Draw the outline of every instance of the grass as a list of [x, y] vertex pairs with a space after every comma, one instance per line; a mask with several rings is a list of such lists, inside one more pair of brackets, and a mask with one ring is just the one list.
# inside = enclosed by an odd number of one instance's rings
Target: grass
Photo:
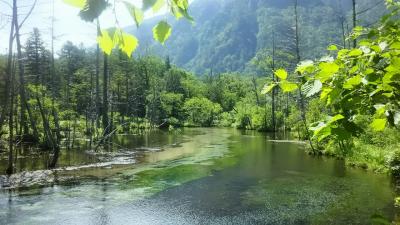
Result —
[[396, 159], [396, 154], [400, 153], [400, 133], [398, 130], [391, 128], [387, 128], [382, 132], [378, 133], [367, 130], [367, 131], [358, 137], [353, 139], [351, 146], [344, 152], [340, 151], [336, 144], [332, 144], [328, 145], [323, 152], [324, 155], [332, 156], [344, 159], [348, 166], [357, 167], [380, 173], [385, 173], [392, 172], [391, 169], [393, 166], [392, 162]]

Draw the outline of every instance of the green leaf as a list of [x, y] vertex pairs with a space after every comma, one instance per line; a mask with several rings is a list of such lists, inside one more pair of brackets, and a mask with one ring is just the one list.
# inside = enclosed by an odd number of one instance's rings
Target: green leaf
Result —
[[390, 49], [400, 50], [400, 42], [394, 42], [394, 43], [390, 45]]
[[342, 59], [342, 58], [346, 57], [349, 51], [348, 49], [342, 49], [338, 51], [338, 56], [337, 57], [338, 59]]
[[138, 41], [136, 37], [132, 35], [127, 33], [123, 33], [122, 36], [122, 44], [120, 45], [120, 49], [127, 54], [128, 57], [131, 57], [133, 52], [135, 51], [138, 45]]
[[376, 110], [375, 115], [376, 117], [380, 117], [380, 116], [384, 115], [384, 114], [386, 110], [385, 105], [381, 104], [376, 104], [378, 105], [374, 105], [374, 107]]
[[153, 29], [153, 35], [154, 39], [161, 43], [162, 44], [164, 44], [167, 39], [168, 39], [171, 34], [172, 30], [171, 26], [165, 21], [160, 21]]
[[336, 45], [330, 45], [327, 50], [332, 51], [337, 51], [338, 49]]
[[114, 27], [113, 27], [111, 28], [110, 28], [106, 30], [102, 31], [103, 32], [108, 32], [109, 37], [111, 38], [113, 47], [118, 46], [119, 46], [122, 40], [122, 32], [121, 30]]
[[359, 70], [359, 66], [357, 65], [356, 65], [352, 67], [349, 71], [350, 74], [354, 74], [355, 73]]
[[348, 54], [348, 56], [353, 57], [361, 56], [363, 53], [363, 51], [359, 49], [355, 49], [351, 50]]
[[394, 82], [399, 82], [400, 80], [400, 74], [397, 72], [388, 72], [386, 73], [385, 74], [383, 78], [382, 77], [383, 84], [390, 84]]
[[175, 17], [175, 18], [179, 20], [180, 19], [183, 17], [184, 17], [190, 21], [191, 22], [195, 21], [194, 20], [189, 14], [187, 9], [183, 9], [177, 5], [175, 4], [174, 3], [171, 7], [171, 11], [172, 13]]
[[273, 73], [282, 80], [286, 80], [288, 76], [288, 72], [287, 74], [286, 70], [282, 69], [279, 69]]
[[400, 58], [398, 57], [393, 57], [391, 60], [391, 64], [386, 68], [385, 69], [386, 71], [391, 72], [400, 72]]
[[328, 124], [331, 124], [337, 121], [341, 120], [345, 118], [343, 115], [339, 114], [335, 115], [335, 116], [330, 118], [328, 122]]
[[157, 0], [143, 0], [142, 5], [142, 9], [145, 11], [149, 9], [154, 6], [157, 2]]
[[363, 41], [362, 39], [359, 43], [360, 46], [368, 46], [368, 48], [371, 44], [371, 40], [365, 39]]
[[86, 0], [63, 0], [63, 2], [74, 7], [80, 8], [80, 9], [84, 8], [86, 4]]
[[347, 80], [346, 81], [343, 85], [343, 88], [346, 89], [353, 89], [354, 87], [359, 85], [360, 83], [361, 85], [362, 77], [359, 75], [355, 75], [357, 76], [352, 77]]
[[173, 0], [173, 3], [180, 8], [184, 10], [187, 10], [189, 5], [188, 0]]
[[323, 88], [322, 93], [321, 91], [320, 99], [323, 100], [327, 99], [328, 95], [332, 92], [333, 89], [329, 88]]
[[291, 92], [298, 89], [298, 85], [294, 83], [284, 80], [282, 80], [279, 85], [280, 87], [283, 91], [284, 92]]
[[316, 76], [316, 78], [320, 80], [321, 82], [325, 82], [325, 81], [330, 79], [333, 75], [339, 71], [339, 67], [336, 63], [332, 62], [323, 62], [319, 64], [320, 71]]
[[387, 120], [386, 118], [382, 119], [374, 119], [372, 123], [371, 122], [370, 126], [374, 131], [382, 131], [384, 130], [386, 126]]
[[105, 54], [110, 55], [114, 46], [115, 46], [113, 41], [110, 36], [108, 31], [107, 30], [103, 30], [101, 33], [101, 35], [97, 38], [98, 44], [99, 42], [99, 47], [102, 49]]
[[265, 95], [266, 94], [267, 94], [273, 90], [274, 87], [275, 89], [276, 85], [275, 83], [271, 83], [273, 84], [265, 85], [262, 91], [261, 90], [261, 94]]
[[340, 97], [341, 93], [342, 90], [338, 88], [334, 88], [329, 94], [328, 96], [327, 103], [328, 106], [337, 101], [340, 101]]
[[153, 6], [153, 8], [152, 6], [153, 12], [158, 12], [165, 4], [165, 0], [157, 0]]
[[181, 9], [175, 5], [173, 5], [171, 6], [171, 10], [172, 14], [176, 17], [175, 18], [179, 20], [180, 19], [184, 16], [183, 15], [181, 12]]
[[309, 128], [313, 131], [313, 138], [317, 138], [318, 141], [322, 141], [323, 140], [327, 137], [331, 135], [331, 129], [329, 125], [323, 122], [319, 122], [317, 126]]
[[129, 12], [131, 16], [134, 20], [137, 27], [139, 27], [141, 23], [142, 23], [144, 18], [144, 14], [143, 11], [136, 7], [130, 3], [125, 1], [124, 3]]
[[310, 97], [320, 92], [322, 88], [323, 85], [322, 85], [321, 81], [317, 80], [314, 80], [312, 88], [306, 93], [306, 97]]
[[308, 61], [303, 61], [297, 66], [296, 71], [296, 72], [300, 72], [302, 74], [307, 71], [311, 70], [314, 66], [314, 62], [310, 60], [306, 60]]
[[82, 9], [79, 14], [82, 20], [89, 22], [92, 22], [101, 15], [104, 10], [109, 6], [108, 2], [105, 0], [88, 0], [85, 5]]

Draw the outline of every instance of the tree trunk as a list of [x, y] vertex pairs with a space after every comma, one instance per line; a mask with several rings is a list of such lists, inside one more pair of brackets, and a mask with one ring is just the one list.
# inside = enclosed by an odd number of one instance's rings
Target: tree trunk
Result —
[[13, 5], [13, 12], [14, 24], [16, 33], [15, 34], [17, 46], [17, 47], [18, 69], [20, 81], [20, 87], [21, 109], [21, 124], [24, 125], [24, 134], [28, 134], [27, 125], [25, 121], [25, 109], [28, 113], [28, 116], [33, 130], [33, 134], [36, 139], [39, 139], [39, 134], [37, 129], [36, 124], [29, 106], [28, 101], [25, 90], [24, 69], [20, 38], [18, 18], [18, 13], [16, 0], [13, 0], [14, 4]]
[[58, 147], [61, 141], [61, 137], [59, 121], [58, 114], [54, 103], [57, 97], [56, 76], [55, 70], [54, 49], [54, 26], [55, 18], [54, 13], [55, 11], [54, 6], [55, 8], [54, 1], [56, 0], [52, 0], [52, 18], [51, 39], [51, 69], [52, 89], [52, 115], [54, 119], [55, 129], [56, 139], [55, 141]]
[[[7, 77], [5, 83], [5, 88], [4, 92], [5, 100], [1, 105], [2, 109], [0, 116], [0, 130], [1, 131], [7, 114], [7, 110], [9, 102], [10, 89], [12, 77], [13, 53], [14, 29], [14, 27], [15, 20], [14, 19], [14, 15], [11, 22], [11, 24], [9, 40], [8, 55], [6, 69], [6, 75]], [[0, 136], [0, 138], [2, 133], [0, 131]]]
[[108, 109], [108, 57], [105, 53], [104, 55], [103, 82], [103, 97], [102, 116], [102, 120], [104, 132], [103, 131], [103, 136], [107, 136], [109, 132], [110, 128], [109, 124]]
[[[276, 109], [275, 100], [276, 90], [275, 86], [272, 90], [272, 131], [275, 132], [276, 132], [276, 118], [275, 113]], [[272, 63], [271, 67], [272, 71], [272, 77], [274, 83], [276, 80], [274, 72], [275, 70], [275, 52], [276, 48], [275, 43], [275, 34], [273, 30], [272, 34], [273, 38], [272, 36], [273, 43], [272, 50]]]
[[[9, 176], [10, 175], [14, 172], [13, 159], [13, 149], [14, 145], [13, 141], [14, 137], [14, 116], [13, 118], [14, 112], [14, 79], [13, 72], [10, 71], [11, 77], [9, 85], [9, 87], [5, 87], [9, 89], [10, 98], [9, 115], [9, 149], [8, 162], [8, 166], [6, 172]], [[8, 96], [5, 97], [8, 98]]]
[[343, 47], [346, 48], [346, 35], [345, 31], [344, 22], [345, 22], [343, 18], [341, 21], [342, 36]]
[[252, 79], [253, 89], [253, 90], [255, 94], [256, 102], [257, 106], [261, 105], [260, 104], [260, 101], [257, 88], [257, 84], [255, 76], [253, 75]]
[[[356, 0], [352, 0], [353, 17], [353, 29], [356, 28], [357, 24], [357, 20], [356, 5]], [[356, 37], [353, 41], [353, 48], [356, 48], [357, 44], [357, 40]]]
[[[307, 123], [305, 107], [305, 102], [303, 94], [300, 87], [299, 92], [299, 100], [301, 115], [301, 119], [302, 119], [306, 134], [305, 135], [306, 139], [309, 140], [310, 146], [311, 147], [313, 152], [315, 152], [315, 150], [311, 139], [309, 135], [309, 131]], [[295, 34], [296, 50], [296, 54], [297, 64], [300, 63], [301, 59], [300, 53], [299, 38], [299, 30], [298, 11], [298, 0], [295, 0]], [[301, 77], [299, 73], [298, 74], [298, 78], [300, 83], [301, 83]]]
[[60, 150], [59, 146], [54, 137], [49, 124], [48, 119], [45, 112], [38, 95], [36, 95], [36, 98], [40, 113], [41, 114], [44, 131], [45, 137], [47, 142], [50, 146], [51, 147], [53, 152], [53, 156], [51, 161], [49, 165], [49, 168], [55, 168], [56, 165], [58, 160], [59, 154], [59, 150]]
[[[96, 91], [95, 103], [96, 107], [96, 124], [98, 129], [100, 126], [100, 122], [99, 118], [101, 106], [100, 97], [100, 56], [100, 49], [98, 44], [97, 43], [96, 50]], [[100, 29], [99, 22], [97, 19], [97, 34], [99, 37], [100, 33]]]

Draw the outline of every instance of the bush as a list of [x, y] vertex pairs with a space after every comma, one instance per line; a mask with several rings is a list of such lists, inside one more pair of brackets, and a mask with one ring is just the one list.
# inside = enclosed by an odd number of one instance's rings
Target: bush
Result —
[[235, 107], [235, 121], [234, 126], [240, 129], [257, 130], [272, 130], [271, 109], [269, 105], [265, 107], [258, 106], [252, 103], [249, 103], [244, 100], [237, 103]]
[[192, 126], [202, 126], [209, 127], [215, 125], [219, 116], [222, 111], [221, 107], [218, 103], [214, 103], [206, 98], [202, 98], [197, 97], [189, 99], [185, 102], [183, 108], [186, 114], [186, 119], [187, 125]]
[[397, 178], [400, 178], [400, 150], [396, 150], [398, 151], [395, 151], [391, 158], [389, 160], [389, 169], [392, 175]]

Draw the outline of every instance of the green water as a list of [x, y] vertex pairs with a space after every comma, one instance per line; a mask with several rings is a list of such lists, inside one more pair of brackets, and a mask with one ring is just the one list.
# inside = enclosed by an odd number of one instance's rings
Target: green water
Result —
[[[111, 149], [101, 153], [85, 152], [83, 148], [67, 153], [63, 152], [60, 163], [64, 168], [49, 175], [58, 178], [44, 186], [39, 185], [12, 191], [0, 189], [0, 224], [176, 224], [381, 224], [379, 222], [396, 220], [397, 213], [393, 205], [394, 192], [388, 177], [354, 169], [345, 168], [343, 161], [325, 158], [318, 158], [306, 155], [299, 144], [284, 142], [273, 142], [268, 135], [254, 132], [243, 132], [231, 129], [208, 129], [200, 128], [174, 132], [155, 132], [143, 135], [118, 137]], [[37, 169], [46, 163], [46, 158], [38, 157]], [[36, 169], [31, 164], [28, 168]]]

